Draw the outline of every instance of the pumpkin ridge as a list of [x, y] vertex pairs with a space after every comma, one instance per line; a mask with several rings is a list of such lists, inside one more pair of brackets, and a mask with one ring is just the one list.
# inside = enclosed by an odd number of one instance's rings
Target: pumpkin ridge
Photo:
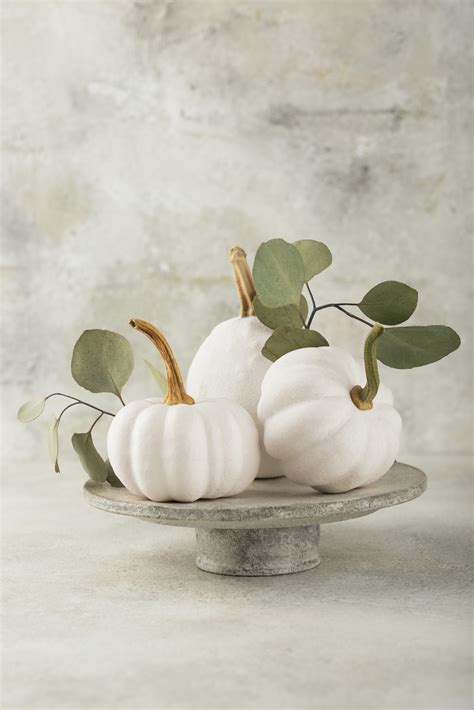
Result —
[[[196, 409], [197, 415], [202, 423], [206, 445], [207, 471], [207, 480], [204, 497], [211, 499], [216, 498], [216, 493], [221, 485], [222, 473], [219, 473], [219, 480], [216, 482], [214, 478], [217, 472], [223, 470], [222, 460], [219, 460], [219, 465], [216, 464], [214, 453], [215, 449], [215, 439], [212, 424], [208, 421], [209, 407], [209, 403], [211, 406], [211, 415], [212, 413], [212, 402], [206, 401], [199, 403]], [[219, 420], [219, 427], [224, 418], [223, 414]]]
[[[335, 474], [332, 471], [331, 478], [331, 491], [334, 483], [337, 485], [338, 480], [340, 482], [346, 478], [353, 469], [357, 468], [357, 464], [352, 462], [349, 469], [344, 470], [339, 474]], [[352, 413], [340, 428], [337, 431], [334, 435], [325, 439], [324, 443], [328, 445], [330, 444], [330, 439], [342, 434], [345, 427], [354, 422], [354, 416]], [[359, 461], [361, 456], [366, 454], [368, 437], [368, 427], [363, 423], [362, 429], [364, 433], [365, 439], [364, 445], [357, 456], [357, 461]], [[321, 444], [312, 443], [315, 449], [320, 449]], [[313, 484], [315, 488], [321, 485], [316, 482]], [[325, 472], [320, 465], [319, 469], [324, 474]], [[327, 484], [321, 483], [323, 487]], [[324, 451], [323, 456], [324, 458]]]
[[156, 414], [156, 407], [161, 407], [161, 404], [149, 404], [138, 413], [135, 418], [132, 427], [130, 446], [130, 458], [132, 462], [132, 475], [142, 495], [151, 500], [155, 497], [153, 486], [155, 478], [159, 480], [161, 468], [160, 459], [151, 465], [153, 473], [151, 487], [149, 484], [148, 477], [142, 467], [143, 445], [141, 442], [144, 430], [148, 434], [149, 427], [158, 430], [161, 439], [162, 437], [162, 421], [157, 427]]
[[[368, 440], [366, 449], [363, 456], [359, 460], [359, 465], [351, 473], [353, 475], [357, 475], [359, 480], [361, 476], [360, 469], [361, 465], [365, 467], [364, 474], [364, 486], [369, 484], [378, 477], [377, 472], [380, 467], [379, 462], [384, 460], [386, 458], [388, 446], [388, 440], [386, 436], [375, 436], [373, 429], [367, 428], [368, 434]], [[374, 480], [374, 473], [367, 476], [366, 465], [364, 462], [369, 458], [369, 454], [373, 447], [374, 441], [379, 448], [377, 465], [372, 465], [372, 469], [376, 472]]]
[[352, 465], [344, 474], [339, 477], [335, 477], [333, 482], [336, 486], [339, 480], [340, 481], [358, 474], [358, 470], [360, 467], [360, 463], [366, 459], [368, 454], [369, 449], [372, 443], [371, 438], [371, 433], [366, 425], [364, 425], [363, 430], [365, 434], [365, 445], [356, 458]]
[[[175, 493], [177, 489], [178, 485], [186, 489], [190, 486], [188, 482], [191, 475], [191, 482], [196, 481], [196, 488], [197, 492], [192, 499], [193, 501], [208, 497], [209, 461], [208, 443], [206, 433], [206, 429], [199, 411], [198, 407], [187, 407], [187, 405], [182, 405], [186, 407], [186, 414], [189, 418], [188, 424], [186, 428], [186, 438], [189, 443], [189, 448], [180, 445], [175, 448], [183, 455], [181, 460], [175, 456], [173, 458], [178, 460], [178, 465], [175, 469], [171, 488], [173, 500], [179, 500]], [[196, 475], [196, 468], [194, 465], [194, 460], [199, 461], [199, 468], [204, 477], [204, 481], [198, 479]], [[198, 448], [196, 452], [196, 423], [199, 422], [199, 431]], [[205, 466], [202, 466], [204, 459], [195, 454], [205, 452]], [[173, 440], [182, 442], [183, 438], [182, 433], [181, 436], [173, 436]], [[178, 406], [175, 417], [177, 424], [180, 411]], [[201, 468], [205, 468], [203, 474]], [[204, 441], [204, 447], [201, 445]]]
[[[280, 410], [266, 420], [265, 426], [269, 424], [274, 418], [279, 416], [290, 409], [297, 408], [302, 404], [307, 403], [312, 403], [320, 405], [328, 400], [332, 400], [334, 401], [341, 400], [345, 403], [347, 402], [346, 397], [340, 396], [332, 396], [328, 397], [323, 397], [316, 399], [305, 400], [304, 402], [300, 401], [287, 406], [285, 409]], [[349, 420], [353, 413], [348, 409], [348, 417], [343, 422], [321, 439], [317, 439], [317, 445], [320, 446], [331, 437], [336, 435]], [[316, 442], [312, 439], [308, 437], [305, 442], [301, 444], [297, 454], [293, 454], [282, 460], [286, 461], [298, 456], [316, 444]]]
[[[165, 442], [174, 440], [174, 414], [177, 410], [174, 408], [170, 408], [165, 411], [165, 413], [161, 435], [161, 440]], [[157, 472], [158, 475], [162, 475], [164, 480], [164, 489], [171, 491], [174, 495], [175, 491], [173, 485], [173, 481], [170, 481], [170, 475], [169, 468], [164, 466], [161, 457], [162, 447], [160, 447], [159, 458], [161, 465]]]
[[[238, 447], [239, 455], [239, 459], [238, 474], [235, 478], [240, 479], [245, 473], [245, 455], [246, 443], [244, 440], [242, 429], [238, 421], [236, 414], [232, 409], [229, 409], [230, 418], [234, 424], [233, 432], [238, 432], [239, 442], [240, 446]], [[227, 495], [232, 495], [235, 487], [234, 475], [232, 478], [232, 484], [231, 490], [233, 492]]]

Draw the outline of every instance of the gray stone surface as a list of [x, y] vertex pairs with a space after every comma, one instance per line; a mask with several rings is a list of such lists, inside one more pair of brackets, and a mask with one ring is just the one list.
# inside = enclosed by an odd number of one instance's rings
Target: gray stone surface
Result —
[[197, 550], [196, 564], [200, 568], [210, 572], [240, 576], [251, 576], [294, 573], [311, 568], [320, 563], [318, 547], [320, 524], [362, 517], [385, 507], [401, 504], [421, 495], [426, 487], [426, 476], [422, 471], [397, 461], [383, 478], [371, 485], [342, 494], [327, 495], [283, 478], [255, 481], [250, 488], [237, 496], [185, 504], [172, 502], [160, 503], [137, 497], [126, 490], [88, 481], [84, 486], [86, 500], [92, 505], [108, 512], [131, 516], [152, 522], [196, 528]]
[[63, 473], [57, 477], [46, 464], [5, 465], [2, 498], [4, 532], [3, 565], [3, 707], [7, 710], [143, 710], [274, 709], [391, 709], [467, 710], [471, 707], [472, 463], [468, 457], [409, 457], [408, 462], [428, 472], [427, 493], [411, 503], [359, 519], [325, 526], [320, 545], [322, 565], [300, 574], [271, 577], [228, 577], [204, 573], [194, 566], [194, 530], [155, 525], [94, 509], [83, 502], [83, 475], [77, 462], [63, 460]]
[[126, 489], [87, 481], [84, 487], [86, 499], [91, 505], [113, 513], [137, 517], [166, 524], [191, 527], [250, 528], [278, 527], [335, 522], [365, 515], [383, 508], [406, 502], [421, 495], [426, 487], [426, 475], [421, 471], [404, 463], [396, 462], [387, 474], [371, 485], [345, 493], [327, 495], [311, 488], [294, 483], [283, 477], [269, 480], [257, 480], [245, 491], [237, 496], [212, 500], [200, 500], [193, 503], [155, 502], [131, 494]]
[[306, 525], [297, 527], [240, 529], [196, 528], [197, 551], [196, 560], [197, 567], [210, 573], [237, 576], [269, 576], [295, 573], [312, 569], [320, 563], [318, 544], [320, 536], [320, 525]]

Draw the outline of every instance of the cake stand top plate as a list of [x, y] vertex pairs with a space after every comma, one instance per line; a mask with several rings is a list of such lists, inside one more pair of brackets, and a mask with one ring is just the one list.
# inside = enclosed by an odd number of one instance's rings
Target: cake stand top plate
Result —
[[406, 464], [396, 462], [385, 476], [369, 486], [341, 494], [325, 494], [292, 482], [285, 478], [256, 480], [249, 488], [238, 496], [209, 500], [200, 500], [193, 503], [155, 502], [133, 495], [124, 488], [87, 481], [84, 487], [86, 500], [94, 507], [114, 513], [136, 517], [161, 524], [197, 528], [254, 528], [289, 527], [330, 523], [364, 516], [383, 508], [400, 504], [418, 497], [425, 491], [427, 483], [426, 475], [420, 470]]

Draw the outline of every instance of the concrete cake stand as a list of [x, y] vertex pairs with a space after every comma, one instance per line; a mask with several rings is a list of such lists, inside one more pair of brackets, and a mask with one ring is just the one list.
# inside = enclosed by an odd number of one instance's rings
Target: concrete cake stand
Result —
[[84, 486], [86, 499], [92, 506], [109, 512], [137, 517], [148, 522], [196, 528], [197, 550], [196, 564], [199, 568], [212, 573], [242, 576], [256, 576], [286, 574], [311, 569], [320, 563], [319, 546], [320, 525], [365, 516], [383, 508], [400, 504], [418, 497], [425, 491], [427, 483], [426, 475], [422, 471], [397, 461], [385, 476], [372, 485], [342, 494], [324, 494], [292, 482], [285, 478], [256, 480], [246, 491], [236, 497], [211, 500], [202, 500], [192, 503], [159, 503], [137, 497], [125, 489], [88, 481]]

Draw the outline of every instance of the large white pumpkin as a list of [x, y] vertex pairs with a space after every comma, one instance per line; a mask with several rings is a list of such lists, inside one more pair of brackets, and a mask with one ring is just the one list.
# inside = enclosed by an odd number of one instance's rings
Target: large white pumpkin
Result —
[[155, 343], [164, 357], [168, 378], [168, 394], [163, 402], [158, 399], [146, 399], [128, 404], [115, 416], [109, 429], [107, 441], [108, 456], [115, 473], [124, 486], [133, 493], [157, 501], [172, 501], [190, 502], [202, 498], [215, 498], [235, 495], [246, 489], [255, 478], [260, 462], [259, 438], [256, 427], [250, 415], [238, 403], [222, 399], [196, 402], [185, 392], [178, 366], [164, 337], [154, 326], [137, 319], [130, 323], [144, 333]]
[[240, 316], [225, 321], [216, 326], [197, 351], [189, 370], [186, 381], [186, 388], [195, 399], [223, 397], [237, 402], [249, 412], [258, 427], [261, 438], [261, 462], [257, 477], [274, 477], [282, 474], [281, 466], [265, 452], [262, 439], [262, 430], [257, 417], [257, 407], [260, 396], [262, 380], [271, 363], [261, 353], [262, 349], [272, 332], [255, 317], [252, 302], [255, 290], [244, 250], [239, 247], [233, 247], [230, 252], [230, 258], [234, 271], [235, 280], [240, 300]]
[[290, 352], [279, 359], [270, 367], [262, 383], [262, 393], [258, 408], [258, 416], [264, 428], [264, 443], [269, 453], [280, 461], [285, 475], [294, 481], [330, 493], [344, 492], [374, 482], [389, 470], [399, 450], [402, 418], [394, 408], [392, 393], [387, 387], [378, 384], [378, 373], [374, 351], [374, 341], [382, 329], [378, 325], [379, 330], [372, 339], [372, 345], [366, 348], [366, 375], [373, 385], [370, 392], [359, 385], [364, 379], [364, 369], [349, 353], [337, 347], [306, 348]]

